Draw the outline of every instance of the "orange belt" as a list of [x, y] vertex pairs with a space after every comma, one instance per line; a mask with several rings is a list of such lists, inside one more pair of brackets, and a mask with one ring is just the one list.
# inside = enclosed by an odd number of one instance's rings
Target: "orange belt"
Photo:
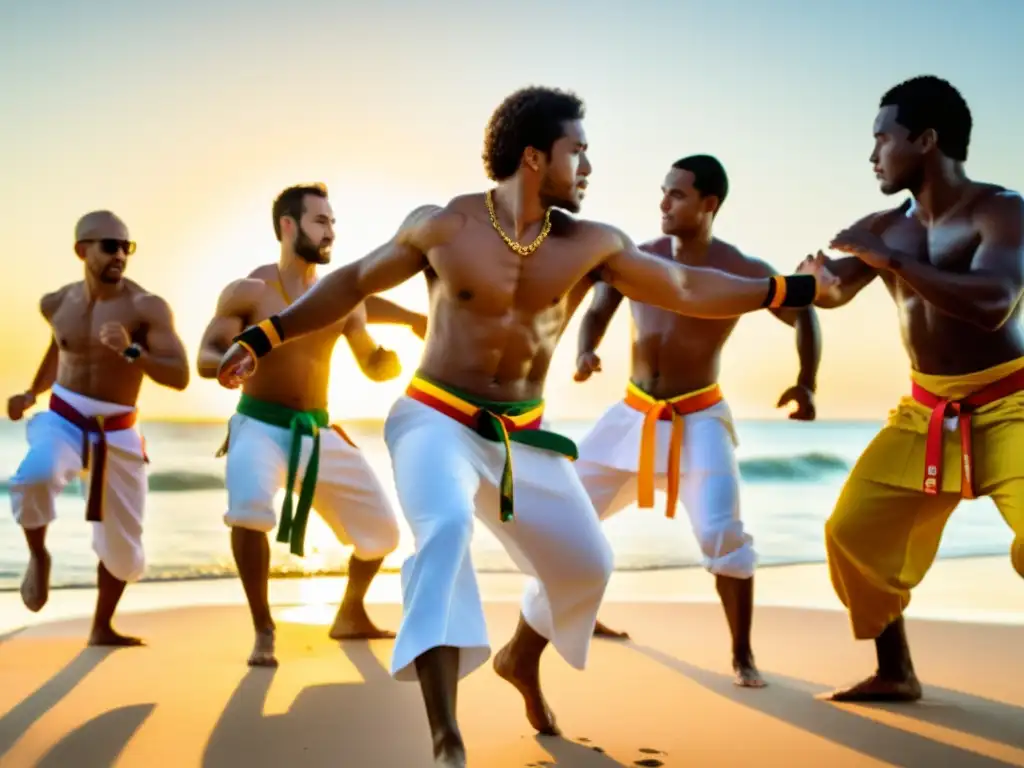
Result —
[[934, 495], [940, 493], [943, 453], [943, 421], [948, 416], [957, 416], [961, 437], [961, 497], [969, 499], [975, 498], [972, 447], [971, 414], [979, 408], [1016, 393], [1024, 390], [1024, 368], [957, 400], [944, 399], [926, 390], [916, 383], [912, 383], [912, 398], [931, 410], [926, 441], [923, 489], [926, 494]]
[[103, 498], [105, 487], [107, 449], [105, 433], [120, 431], [132, 428], [136, 422], [137, 414], [134, 410], [111, 416], [86, 417], [57, 395], [51, 393], [49, 409], [81, 430], [83, 435], [81, 451], [83, 470], [90, 469], [90, 434], [96, 434], [98, 438], [92, 451], [95, 461], [91, 474], [86, 509], [86, 520], [92, 522], [102, 522]]
[[665, 400], [657, 400], [641, 390], [632, 382], [628, 382], [625, 404], [645, 415], [642, 429], [638, 473], [638, 505], [641, 509], [654, 507], [655, 473], [655, 461], [657, 453], [657, 421], [672, 421], [667, 473], [668, 497], [665, 517], [674, 518], [678, 498], [684, 416], [710, 408], [724, 399], [718, 383]]

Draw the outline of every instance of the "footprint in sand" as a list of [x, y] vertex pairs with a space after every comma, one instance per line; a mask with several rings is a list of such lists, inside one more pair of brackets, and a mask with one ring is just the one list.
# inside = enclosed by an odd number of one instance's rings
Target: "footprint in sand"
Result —
[[[644, 758], [634, 762], [634, 766], [639, 766], [643, 768], [658, 768], [665, 765], [662, 761], [654, 758]], [[665, 755], [666, 753], [660, 750], [649, 748], [641, 748], [638, 750], [641, 754], [660, 755]]]
[[[591, 745], [592, 743], [590, 739], [585, 737], [578, 737], [577, 740], [580, 743], [584, 745]], [[600, 753], [604, 753], [605, 751], [602, 747], [594, 745], [589, 747], [594, 751]]]

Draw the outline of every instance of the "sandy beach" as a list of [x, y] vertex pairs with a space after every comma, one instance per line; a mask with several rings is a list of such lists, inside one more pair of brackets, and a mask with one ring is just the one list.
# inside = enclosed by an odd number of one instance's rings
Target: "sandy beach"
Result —
[[[845, 615], [836, 609], [822, 565], [762, 569], [754, 636], [759, 663], [771, 685], [763, 691], [737, 690], [729, 676], [727, 631], [708, 576], [696, 569], [615, 574], [602, 616], [610, 625], [631, 630], [632, 642], [594, 641], [588, 670], [575, 672], [551, 652], [542, 668], [546, 690], [565, 734], [560, 740], [531, 734], [518, 695], [486, 667], [467, 678], [458, 703], [472, 767], [493, 768], [532, 766], [711, 766], [778, 765], [1024, 766], [1024, 690], [1020, 685], [1019, 649], [1024, 643], [1024, 589], [1004, 558], [941, 561], [917, 594], [908, 625], [927, 699], [911, 707], [840, 706], [816, 700], [815, 695], [857, 678], [872, 667], [871, 646], [852, 642]], [[139, 585], [127, 593], [120, 629], [147, 637], [149, 647], [114, 651], [82, 648], [94, 595], [91, 590], [59, 590], [40, 616], [27, 614], [14, 594], [0, 594], [0, 614], [6, 623], [0, 651], [0, 764], [5, 768], [201, 766], [377, 766], [411, 768], [430, 765], [426, 722], [417, 686], [393, 682], [387, 673], [392, 641], [334, 643], [325, 635], [343, 579], [275, 580], [272, 591], [279, 628], [279, 670], [250, 670], [243, 665], [250, 641], [248, 618], [237, 583], [226, 581]], [[515, 624], [520, 576], [486, 574], [481, 578], [493, 644], [503, 643]], [[392, 628], [400, 618], [396, 579], [385, 576], [376, 583], [370, 598], [373, 617]]]

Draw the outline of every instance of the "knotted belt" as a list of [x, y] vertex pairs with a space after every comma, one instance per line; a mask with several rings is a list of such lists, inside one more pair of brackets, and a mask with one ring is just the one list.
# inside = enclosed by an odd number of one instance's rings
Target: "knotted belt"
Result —
[[480, 436], [490, 441], [504, 443], [505, 459], [500, 486], [500, 518], [504, 523], [514, 519], [514, 491], [511, 443], [515, 442], [554, 452], [575, 460], [578, 456], [577, 445], [567, 437], [540, 428], [544, 409], [543, 400], [512, 402], [487, 400], [434, 381], [418, 373], [413, 378], [406, 391], [407, 396], [432, 408], [471, 429]]
[[[236, 409], [237, 413], [267, 424], [291, 431], [285, 494], [276, 541], [290, 544], [290, 552], [300, 557], [304, 556], [304, 538], [318, 478], [320, 451], [320, 429], [331, 428], [348, 442], [354, 445], [342, 429], [336, 425], [331, 425], [328, 412], [323, 409], [300, 411], [275, 403], [258, 399], [243, 393]], [[305, 435], [311, 437], [313, 442], [312, 449], [301, 484], [298, 502], [293, 505], [293, 490], [297, 479], [301, 453], [302, 439]], [[218, 458], [229, 451], [230, 432], [217, 454]]]
[[[86, 508], [85, 519], [90, 522], [101, 522], [103, 513], [108, 447], [105, 433], [131, 429], [136, 424], [137, 414], [134, 409], [117, 415], [87, 417], [57, 395], [51, 393], [49, 409], [79, 429], [82, 433], [81, 455], [83, 471], [91, 469]], [[90, 439], [91, 435], [98, 436], [94, 444]]]
[[981, 407], [1024, 390], [1024, 369], [1021, 369], [966, 396], [956, 400], [939, 397], [912, 381], [912, 396], [915, 401], [931, 410], [926, 439], [923, 491], [930, 495], [937, 495], [941, 488], [943, 452], [943, 421], [950, 416], [957, 417], [961, 439], [961, 497], [969, 499], [975, 498], [973, 457], [972, 450], [972, 413]]
[[653, 508], [654, 504], [657, 445], [657, 421], [668, 421], [672, 424], [667, 467], [667, 492], [666, 517], [674, 518], [678, 497], [682, 447], [684, 434], [684, 416], [707, 409], [722, 401], [723, 395], [717, 383], [701, 389], [664, 400], [657, 400], [630, 381], [627, 386], [625, 404], [644, 415], [641, 436], [638, 469], [638, 507], [643, 508]]

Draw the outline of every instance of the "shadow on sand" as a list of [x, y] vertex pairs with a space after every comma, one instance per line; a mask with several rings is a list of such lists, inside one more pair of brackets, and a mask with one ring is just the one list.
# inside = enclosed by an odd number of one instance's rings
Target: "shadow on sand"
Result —
[[[959, 768], [995, 768], [1009, 764], [872, 720], [814, 697], [830, 689], [800, 679], [766, 674], [770, 687], [764, 694], [736, 687], [731, 676], [710, 671], [683, 661], [652, 647], [630, 644], [633, 650], [711, 691], [732, 701], [878, 760], [910, 768], [955, 765]], [[964, 731], [964, 719], [978, 727], [977, 735], [1011, 745], [1020, 744], [1020, 735], [1010, 738], [1012, 730], [1021, 731], [1022, 712], [1019, 708], [979, 699], [986, 707], [981, 711], [974, 709], [971, 698], [963, 694], [952, 694], [962, 699], [961, 705], [949, 708], [935, 720], [933, 712], [942, 712], [943, 708], [917, 704], [892, 709], [902, 715]], [[972, 717], [965, 718], [961, 707], [972, 710]]]

